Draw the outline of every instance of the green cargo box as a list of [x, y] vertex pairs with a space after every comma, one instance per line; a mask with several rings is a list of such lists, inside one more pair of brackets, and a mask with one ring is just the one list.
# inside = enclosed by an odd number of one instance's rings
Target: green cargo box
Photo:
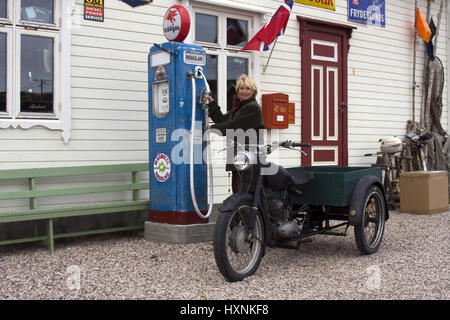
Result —
[[352, 193], [355, 185], [360, 178], [367, 175], [372, 175], [378, 177], [382, 182], [382, 172], [380, 167], [329, 167], [317, 166], [315, 167], [303, 167], [287, 168], [288, 171], [293, 172], [300, 170], [313, 173], [314, 177], [311, 181], [297, 188], [302, 192], [302, 196], [296, 197], [295, 202], [304, 204], [333, 206], [340, 207], [345, 207], [349, 205]]

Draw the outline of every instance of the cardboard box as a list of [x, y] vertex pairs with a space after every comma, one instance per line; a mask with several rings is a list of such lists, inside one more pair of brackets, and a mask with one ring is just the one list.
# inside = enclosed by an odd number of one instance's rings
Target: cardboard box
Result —
[[400, 212], [417, 213], [421, 213], [425, 214], [430, 213], [435, 213], [447, 211], [449, 207], [448, 184], [448, 172], [444, 171], [419, 171], [415, 172], [406, 172], [400, 174]]

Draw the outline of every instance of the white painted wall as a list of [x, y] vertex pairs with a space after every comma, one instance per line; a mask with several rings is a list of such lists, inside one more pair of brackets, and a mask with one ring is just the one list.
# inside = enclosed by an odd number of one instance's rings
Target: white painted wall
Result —
[[[143, 7], [133, 8], [120, 1], [106, 1], [104, 23], [87, 21], [82, 18], [83, 0], [74, 0], [71, 45], [71, 79], [72, 135], [68, 144], [64, 144], [58, 132], [38, 127], [27, 129], [0, 129], [0, 169], [16, 168], [140, 162], [148, 161], [148, 131], [147, 54], [152, 44], [166, 41], [161, 30], [162, 17], [168, 7], [181, 1], [159, 0]], [[406, 121], [411, 119], [412, 68], [414, 25], [414, 0], [386, 0], [386, 28], [347, 22], [347, 1], [337, 1], [335, 12], [294, 3], [286, 34], [279, 38], [266, 73], [262, 75], [262, 68], [267, 62], [269, 52], [258, 53], [260, 66], [259, 83], [260, 93], [285, 92], [296, 105], [296, 123], [283, 131], [272, 130], [267, 139], [281, 139], [300, 140], [301, 70], [301, 52], [297, 15], [355, 26], [351, 40], [348, 60], [349, 166], [369, 165], [375, 159], [362, 157], [364, 153], [377, 151], [379, 138], [396, 135], [401, 136], [405, 134]], [[218, 202], [228, 195], [229, 181], [222, 164], [217, 164], [214, 171], [216, 189], [214, 202]], [[235, 7], [245, 4], [254, 6], [271, 13], [275, 12], [281, 1], [277, 0], [265, 0], [253, 1], [236, 0], [227, 2]], [[448, 24], [442, 22], [437, 54], [448, 67], [449, 35]], [[299, 166], [299, 154], [293, 151], [283, 151], [272, 156], [284, 166]], [[425, 50], [422, 40], [418, 41], [416, 81], [421, 85]], [[444, 94], [443, 128], [448, 128], [449, 118], [448, 107], [449, 93], [447, 84]], [[419, 112], [422, 101], [422, 87], [416, 91], [416, 120], [421, 118]], [[435, 19], [440, 4], [438, 0], [433, 5], [433, 15]], [[422, 12], [426, 14], [426, 0], [420, 0], [419, 4]], [[448, 20], [445, 11], [442, 18], [444, 22]]]

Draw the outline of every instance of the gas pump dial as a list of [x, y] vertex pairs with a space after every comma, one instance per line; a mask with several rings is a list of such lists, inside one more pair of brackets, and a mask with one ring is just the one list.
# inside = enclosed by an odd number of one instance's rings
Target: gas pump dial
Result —
[[165, 118], [170, 111], [170, 105], [169, 84], [169, 80], [164, 80], [166, 81], [161, 81], [153, 83], [153, 95], [152, 99], [153, 109], [153, 114], [158, 118]]

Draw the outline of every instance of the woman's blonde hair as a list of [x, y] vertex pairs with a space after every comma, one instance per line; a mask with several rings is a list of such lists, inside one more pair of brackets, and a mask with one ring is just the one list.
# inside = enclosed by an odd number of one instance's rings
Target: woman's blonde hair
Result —
[[258, 92], [256, 85], [252, 79], [245, 74], [241, 74], [236, 81], [236, 93], [238, 93], [239, 89], [243, 87], [247, 86], [252, 89], [253, 93], [253, 96], [256, 96]]

